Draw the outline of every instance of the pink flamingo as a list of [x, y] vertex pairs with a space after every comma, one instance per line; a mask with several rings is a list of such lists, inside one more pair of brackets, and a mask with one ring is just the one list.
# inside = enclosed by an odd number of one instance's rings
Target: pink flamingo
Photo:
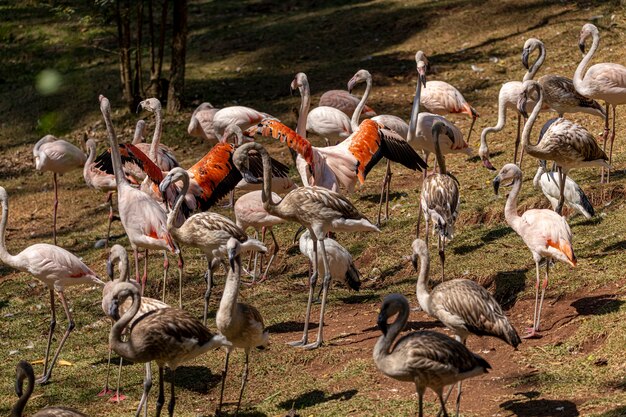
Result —
[[[139, 271], [138, 248], [146, 249], [146, 257], [144, 263], [144, 273], [141, 281], [143, 290], [147, 277], [147, 250], [168, 250], [180, 253], [167, 229], [167, 221], [165, 211], [147, 194], [131, 186], [124, 176], [121, 166], [121, 158], [116, 135], [111, 121], [109, 100], [100, 94], [100, 108], [104, 118], [111, 147], [111, 158], [117, 186], [118, 206], [121, 221], [128, 236], [134, 254], [136, 278], [139, 282]], [[166, 255], [164, 265], [164, 282], [167, 275], [168, 264]]]
[[[577, 92], [586, 97], [605, 101], [605, 128], [603, 137], [604, 141], [603, 150], [606, 151], [606, 144], [609, 137], [609, 107], [612, 106], [612, 126], [610, 138], [609, 165], [611, 164], [613, 144], [615, 135], [616, 106], [626, 104], [626, 67], [613, 63], [604, 63], [596, 64], [585, 70], [599, 45], [600, 37], [597, 27], [592, 24], [585, 24], [581, 30], [579, 38], [579, 48], [584, 54], [585, 48], [585, 40], [592, 35], [592, 46], [579, 64], [574, 75], [573, 82]], [[606, 183], [609, 183], [610, 167], [607, 171]], [[603, 168], [601, 181], [605, 180]]]
[[33, 149], [33, 154], [35, 161], [35, 168], [39, 171], [49, 171], [53, 172], [54, 193], [55, 193], [53, 209], [53, 241], [56, 246], [57, 241], [56, 236], [56, 231], [58, 200], [58, 192], [57, 175], [62, 175], [72, 170], [84, 167], [87, 158], [85, 154], [78, 148], [65, 140], [59, 139], [51, 135], [46, 135], [37, 142]]
[[215, 141], [218, 139], [213, 130], [213, 121], [214, 115], [221, 109], [213, 107], [212, 103], [205, 102], [197, 107], [192, 114], [188, 128], [188, 132], [191, 136], [203, 138], [209, 141]]
[[179, 166], [179, 165], [172, 151], [166, 146], [161, 144], [162, 128], [162, 107], [160, 101], [155, 98], [149, 98], [139, 103], [138, 108], [142, 108], [155, 114], [155, 129], [153, 133], [153, 138], [151, 144], [143, 143], [136, 143], [137, 133], [132, 143], [143, 152], [148, 155], [153, 162], [163, 171], [168, 171]]
[[[329, 106], [340, 110], [351, 118], [360, 101], [360, 99], [349, 92], [344, 90], [330, 90], [322, 94], [319, 101], [319, 106]], [[369, 118], [376, 116], [377, 113], [369, 106], [364, 106], [362, 113], [362, 117]]]
[[213, 116], [213, 132], [216, 137], [219, 138], [223, 137], [224, 132], [227, 127], [232, 124], [237, 124], [243, 131], [258, 123], [265, 118], [273, 118], [269, 114], [261, 112], [251, 108], [243, 106], [231, 106], [220, 109]]
[[[272, 229], [275, 225], [287, 222], [281, 218], [268, 213], [263, 206], [261, 190], [256, 190], [245, 194], [238, 198], [234, 205], [234, 210], [237, 226], [241, 227], [244, 231], [251, 227], [254, 229], [258, 237], [259, 231], [261, 234], [261, 241], [264, 242], [266, 233], [268, 230], [273, 240], [274, 245], [272, 253], [261, 279], [257, 282], [262, 282], [267, 279], [267, 274], [272, 263], [280, 248], [274, 234]], [[254, 284], [256, 277], [256, 265], [257, 257], [255, 254], [254, 271], [252, 276]], [[277, 194], [272, 192], [272, 197], [273, 201], [280, 201], [281, 197]]]
[[[48, 287], [50, 295], [51, 311], [51, 319], [44, 363], [44, 369], [43, 376], [37, 382], [43, 384], [49, 381], [55, 364], [61, 351], [75, 324], [64, 294], [64, 287], [81, 284], [92, 284], [105, 285], [98, 276], [76, 256], [64, 249], [55, 245], [41, 243], [30, 246], [16, 255], [11, 255], [6, 249], [5, 236], [9, 210], [8, 203], [8, 194], [4, 188], [0, 186], [0, 203], [2, 207], [2, 216], [0, 222], [0, 261], [5, 264], [20, 271], [28, 273]], [[48, 362], [51, 343], [56, 323], [55, 297], [54, 290], [56, 290], [68, 320], [68, 326], [63, 336], [48, 369]]]
[[[523, 240], [531, 252], [536, 265], [536, 291], [533, 327], [529, 329], [526, 338], [538, 336], [541, 312], [546, 288], [548, 284], [549, 269], [551, 261], [560, 261], [575, 266], [577, 261], [572, 247], [572, 234], [566, 219], [554, 211], [547, 209], [535, 209], [527, 210], [520, 216], [517, 211], [517, 198], [522, 186], [522, 172], [519, 167], [514, 164], [506, 164], [500, 171], [493, 181], [494, 190], [497, 195], [500, 184], [504, 182], [512, 184], [512, 189], [507, 199], [505, 207], [505, 218], [507, 223]], [[546, 273], [542, 285], [541, 298], [539, 302], [538, 292], [540, 283], [540, 276], [539, 265], [542, 259], [546, 259]]]

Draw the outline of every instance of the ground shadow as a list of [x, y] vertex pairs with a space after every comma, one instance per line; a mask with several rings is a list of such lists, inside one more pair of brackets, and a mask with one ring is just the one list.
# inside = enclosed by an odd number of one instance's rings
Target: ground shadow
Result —
[[[288, 321], [287, 322], [277, 323], [267, 327], [266, 330], [272, 333], [283, 333], [300, 332], [304, 330], [304, 322]], [[309, 325], [309, 330], [318, 328], [318, 324], [310, 322]]]
[[505, 310], [516, 302], [518, 294], [524, 290], [528, 268], [523, 269], [520, 269], [498, 272], [494, 278], [493, 282], [495, 287], [494, 297]]
[[338, 400], [343, 401], [350, 400], [358, 391], [355, 389], [348, 390], [327, 396], [322, 390], [316, 389], [302, 394], [294, 399], [286, 400], [277, 405], [284, 410], [296, 409], [296, 410], [313, 406], [318, 404]]
[[[380, 193], [367, 193], [369, 194], [364, 194], [359, 197], [359, 201], [366, 201], [377, 204], [380, 203]], [[389, 195], [389, 199], [390, 203], [399, 198], [404, 197], [408, 197], [408, 193], [399, 191], [390, 191]]]
[[626, 406], [623, 406], [610, 410], [602, 414], [598, 415], [598, 417], [622, 417], [626, 415]]
[[589, 297], [585, 297], [577, 300], [571, 303], [571, 306], [574, 307], [579, 315], [603, 315], [618, 311], [625, 301], [616, 298], [616, 296], [611, 294], [605, 294]]
[[527, 393], [518, 393], [526, 396], [528, 399], [516, 400], [511, 400], [501, 403], [500, 407], [513, 413], [513, 415], [521, 417], [552, 417], [556, 415], [564, 417], [574, 417], [580, 415], [576, 405], [572, 401], [562, 400], [538, 399], [530, 399], [537, 397], [538, 393], [534, 391]]
[[[193, 392], [203, 394], [207, 394], [211, 388], [217, 386], [221, 381], [221, 374], [212, 374], [209, 368], [202, 366], [181, 366], [176, 369], [175, 378], [175, 383], [176, 387], [180, 387]], [[165, 374], [165, 381], [170, 384], [172, 380], [172, 372], [168, 369]], [[153, 374], [153, 384], [157, 376]]]
[[[438, 321], [436, 320], [432, 320], [428, 321], [408, 321], [402, 331], [416, 331], [434, 329], [441, 328], [445, 327]], [[375, 325], [362, 330], [362, 332], [378, 331], [379, 329], [377, 325]]]
[[459, 245], [452, 248], [454, 254], [461, 255], [467, 254], [476, 250], [484, 246], [484, 245], [492, 242], [508, 235], [514, 230], [507, 225], [501, 225], [490, 229], [480, 238], [482, 242], [473, 244]]
[[[369, 294], [357, 294], [344, 297], [340, 297], [339, 300], [346, 304], [360, 304], [372, 301], [376, 301], [380, 300], [380, 295], [373, 293]], [[1, 303], [0, 306], [1, 308]]]
[[[468, 162], [475, 163], [481, 162], [481, 157], [477, 155], [467, 159]], [[500, 155], [504, 154], [504, 151], [493, 151], [495, 152], [490, 152], [489, 155], [490, 159], [496, 157], [500, 156]]]

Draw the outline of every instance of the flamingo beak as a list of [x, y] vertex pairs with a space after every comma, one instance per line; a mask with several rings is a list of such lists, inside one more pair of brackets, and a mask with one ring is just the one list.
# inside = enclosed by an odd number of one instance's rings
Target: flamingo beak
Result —
[[528, 61], [530, 53], [528, 49], [525, 48], [522, 53], [522, 63], [525, 69], [526, 68], [528, 71], [529, 67], [529, 63]]
[[113, 299], [110, 306], [109, 307], [109, 316], [113, 318], [116, 322], [120, 318], [119, 313], [118, 301], [117, 299]]
[[165, 192], [170, 185], [171, 183], [171, 178], [168, 176], [166, 176], [161, 182], [159, 185], [159, 190], [163, 196], [164, 194], [165, 196]]
[[388, 327], [387, 322], [387, 314], [385, 310], [381, 310], [381, 311], [378, 316], [377, 323], [377, 324], [383, 335], [387, 334]]
[[418, 267], [417, 261], [418, 259], [417, 255], [415, 253], [413, 254], [412, 254], [410, 258], [411, 264], [412, 264], [415, 271], [417, 271]]
[[421, 83], [424, 88], [426, 87], [426, 69], [427, 69], [426, 65], [418, 65], [417, 68], [419, 80], [418, 82]]
[[497, 196], [498, 194], [498, 193], [501, 181], [500, 177], [499, 175], [494, 178], [493, 183], [494, 192]]
[[296, 244], [301, 233], [303, 233], [306, 229], [305, 227], [301, 225], [294, 235], [293, 244]]
[[517, 108], [519, 112], [524, 118], [528, 118], [528, 114], [526, 110], [526, 106], [527, 100], [526, 94], [525, 93], [520, 96], [517, 104]]
[[347, 85], [348, 92], [351, 93], [353, 89], [357, 83], [355, 76], [353, 76], [349, 81]]
[[235, 248], [230, 248], [229, 250], [228, 248], [228, 254], [230, 267], [234, 272], [235, 262], [236, 256], [237, 256]]
[[489, 157], [483, 156], [481, 159], [484, 166], [486, 168], [490, 170], [495, 171], [496, 169], [492, 164], [488, 158]]
[[114, 273], [113, 268], [113, 264], [110, 259], [107, 259], [106, 266], [106, 270], [107, 274], [112, 281], [113, 279]]

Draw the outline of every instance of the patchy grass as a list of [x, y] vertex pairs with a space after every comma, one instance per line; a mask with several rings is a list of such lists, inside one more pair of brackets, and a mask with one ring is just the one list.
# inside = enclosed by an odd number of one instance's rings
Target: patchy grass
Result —
[[[599, 26], [603, 40], [594, 62], [623, 62], [624, 10], [617, 2], [473, 1], [415, 2], [322, 0], [304, 7], [299, 1], [191, 1], [187, 85], [188, 107], [178, 115], [166, 114], [164, 142], [172, 147], [183, 166], [192, 165], [210, 146], [185, 134], [192, 107], [207, 99], [217, 106], [243, 104], [274, 114], [290, 125], [296, 124], [291, 110], [300, 100], [288, 95], [288, 84], [297, 71], [306, 71], [316, 98], [327, 89], [342, 87], [358, 68], [367, 68], [375, 78], [370, 104], [379, 111], [408, 117], [415, 79], [413, 57], [417, 48], [426, 51], [434, 68], [430, 79], [446, 80], [459, 88], [481, 115], [478, 128], [496, 124], [496, 96], [501, 83], [523, 77], [518, 55], [525, 39], [532, 36], [544, 40], [549, 55], [541, 73], [572, 75], [580, 57], [575, 44], [580, 26], [591, 19]], [[381, 376], [371, 360], [371, 350], [379, 334], [374, 324], [381, 297], [395, 291], [414, 299], [415, 274], [403, 258], [409, 254], [418, 207], [419, 177], [396, 167], [392, 187], [391, 217], [379, 234], [338, 235], [340, 242], [352, 252], [366, 281], [359, 294], [340, 288], [331, 290], [325, 332], [329, 345], [311, 353], [291, 348], [284, 343], [301, 337], [305, 301], [307, 265], [291, 242], [297, 226], [287, 225], [275, 231], [283, 249], [267, 283], [242, 289], [242, 299], [259, 307], [271, 332], [271, 349], [253, 354], [242, 416], [284, 416], [292, 407], [305, 416], [392, 416], [416, 414], [414, 387]], [[493, 340], [470, 338], [469, 347], [491, 361], [493, 372], [464, 384], [463, 416], [519, 415], [588, 415], [612, 417], [626, 414], [625, 365], [626, 283], [623, 272], [623, 252], [626, 247], [624, 144], [619, 134], [615, 143], [613, 183], [601, 187], [596, 170], [577, 170], [571, 174], [588, 192], [598, 214], [593, 220], [570, 217], [579, 266], [556, 265], [551, 275], [543, 319], [544, 338], [523, 343], [517, 352]], [[87, 130], [103, 144], [107, 142], [96, 97], [101, 93], [111, 98], [118, 135], [129, 140], [138, 115], [125, 113], [120, 101], [115, 47], [114, 27], [82, 2], [65, 1], [52, 6], [39, 2], [16, 4], [0, 3], [3, 19], [0, 26], [0, 181], [12, 199], [6, 242], [12, 254], [34, 243], [51, 241], [52, 183], [49, 175], [34, 173], [30, 147], [45, 133], [61, 134], [77, 143]], [[461, 182], [462, 210], [454, 240], [447, 246], [447, 276], [471, 278], [488, 287], [505, 307], [518, 330], [530, 323], [534, 292], [534, 262], [522, 241], [503, 221], [504, 198], [493, 196], [490, 174], [476, 160], [451, 156], [447, 164]], [[77, 325], [60, 357], [73, 365], [57, 367], [50, 385], [37, 387], [26, 411], [30, 414], [47, 405], [63, 404], [83, 410], [92, 415], [130, 415], [142, 392], [143, 366], [123, 366], [123, 387], [129, 399], [117, 406], [94, 396], [103, 386], [109, 324], [101, 315], [98, 288], [72, 287], [67, 292]], [[7, 414], [15, 399], [13, 391], [14, 368], [19, 359], [36, 360], [43, 356], [49, 320], [48, 291], [34, 279], [0, 264], [0, 414]], [[60, 178], [59, 242], [104, 276], [106, 252], [92, 247], [106, 232], [104, 197], [85, 187], [80, 173], [72, 172]], [[180, 368], [176, 376], [178, 416], [212, 415], [218, 400], [223, 353], [216, 350]], [[184, 308], [201, 317], [205, 262], [198, 251], [185, 250]], [[359, 209], [374, 219], [384, 167], [373, 169], [365, 185], [351, 197]], [[510, 121], [504, 131], [489, 137], [494, 164], [499, 167], [511, 159], [515, 125]], [[536, 167], [534, 159], [525, 158], [520, 209], [549, 206], [530, 181]], [[240, 352], [233, 357], [226, 388], [227, 411], [233, 412], [243, 362]], [[57, 70], [61, 77], [60, 89], [44, 96], [36, 88], [36, 77], [45, 69]], [[148, 295], [161, 294], [160, 256], [151, 257]], [[409, 330], [441, 327], [422, 313], [411, 313]], [[602, 129], [602, 120], [574, 114], [573, 118], [597, 135]], [[278, 159], [290, 160], [282, 144], [262, 141]], [[176, 303], [178, 287], [174, 273], [167, 283], [167, 302]], [[213, 321], [224, 277], [220, 272], [211, 305]], [[112, 227], [117, 242], [129, 246], [119, 222]], [[425, 409], [428, 416], [436, 413], [435, 397], [429, 392]], [[66, 321], [61, 310], [55, 342], [59, 340]], [[464, 132], [470, 120], [451, 116]], [[314, 306], [311, 337], [315, 337], [318, 307]], [[440, 276], [439, 262], [433, 257], [433, 277]], [[626, 118], [618, 114], [618, 128], [626, 123]], [[155, 392], [148, 405], [154, 408]]]

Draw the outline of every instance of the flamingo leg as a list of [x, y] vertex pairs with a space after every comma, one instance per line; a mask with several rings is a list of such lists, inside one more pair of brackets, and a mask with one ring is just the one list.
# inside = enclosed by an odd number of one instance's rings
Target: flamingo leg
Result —
[[386, 199], [385, 216], [385, 220], [386, 222], [389, 218], [389, 201], [390, 187], [392, 179], [392, 174], [390, 163], [388, 160], [388, 168], [387, 175], [388, 177], [386, 190], [385, 195], [386, 193]]
[[439, 255], [442, 266], [442, 283], [445, 279], [445, 238], [440, 235], [439, 234], [438, 245]]
[[118, 372], [117, 383], [116, 394], [109, 399], [109, 401], [116, 402], [118, 403], [126, 399], [126, 395], [120, 394], [120, 392], [121, 374], [123, 362], [123, 358], [121, 356], [120, 358]]
[[44, 362], [44, 369], [42, 378], [43, 380], [47, 372], [49, 355], [51, 343], [56, 324], [55, 300], [54, 295], [54, 289], [50, 288], [51, 317], [51, 321], [50, 322], [48, 340], [47, 344], [45, 357]]
[[184, 260], [182, 256], [182, 251], [180, 251], [178, 257], [179, 257], [178, 261], [179, 279], [179, 308], [183, 309], [182, 308], [182, 281], [184, 269]]
[[[44, 376], [37, 380], [38, 384], [43, 384], [47, 383], [51, 376], [53, 368], [64, 345], [71, 332], [75, 326], [72, 315], [66, 301], [63, 291], [59, 291], [59, 298], [63, 306], [66, 315], [68, 320], [68, 326], [61, 340], [50, 365], [46, 373], [46, 364], [44, 364]], [[50, 344], [48, 344], [46, 355], [46, 362], [48, 356]], [[52, 335], [52, 331], [49, 337], [49, 341], [50, 342]], [[54, 319], [54, 313], [53, 315], [53, 321]], [[50, 295], [53, 297], [53, 294]]]
[[208, 312], [208, 306], [213, 284], [212, 262], [207, 255], [207, 270], [205, 275], [205, 279], [207, 284], [207, 289], [205, 293], [204, 300], [204, 305], [203, 324], [206, 325], [207, 318]]
[[248, 376], [249, 362], [249, 349], [245, 349], [245, 359], [244, 368], [242, 376], [242, 384], [240, 390], [239, 397], [235, 413], [235, 415], [237, 415], [239, 411], [244, 391]]
[[430, 219], [426, 218], [426, 216], [424, 216], [425, 232], [425, 239], [424, 239], [427, 246], [428, 246], [429, 240], [429, 235]]
[[419, 410], [418, 415], [419, 417], [423, 417], [423, 391], [419, 390], [418, 391], [418, 406]]
[[[441, 409], [440, 413], [444, 416], [442, 417], [449, 417], [445, 407], [445, 402], [442, 394], [442, 388], [439, 388], [436, 392], [441, 406]], [[458, 413], [457, 412], [457, 417], [458, 417]]]
[[227, 350], [225, 360], [224, 367], [222, 373], [222, 381], [220, 395], [220, 400], [215, 414], [217, 416], [221, 415], [221, 409], [223, 402], [223, 397], [226, 378], [228, 369], [228, 365], [230, 353], [230, 350]]
[[520, 142], [521, 137], [520, 134], [521, 120], [521, 116], [518, 112], [517, 117], [517, 132], [514, 149], [514, 162], [517, 163], [517, 158]]
[[385, 218], [387, 221], [388, 217], [388, 193], [389, 192], [385, 193], [386, 188], [388, 190], [388, 184], [391, 178], [391, 169], [390, 160], [387, 161], [386, 173], [382, 184], [380, 197], [378, 213], [377, 218], [377, 226], [380, 226], [383, 202], [386, 195], [387, 201], [386, 215]]
[[107, 198], [106, 200], [109, 204], [109, 211], [108, 220], [107, 231], [107, 235], [105, 243], [105, 248], [108, 248], [110, 237], [111, 226], [113, 218], [113, 203], [112, 201], [113, 191], [109, 191], [107, 194]]
[[470, 143], [470, 139], [473, 129], [475, 122], [477, 117], [473, 115], [472, 114], [472, 119], [468, 133], [467, 140], [468, 145]]
[[[609, 111], [610, 107], [609, 103], [605, 102], [605, 122], [604, 131], [602, 136], [603, 140], [603, 150], [606, 154], [606, 145], [608, 140], [609, 134]], [[605, 168], [603, 167], [602, 166], [601, 173], [601, 183], [604, 183]]]
[[542, 284], [542, 288], [540, 301], [538, 311], [536, 323], [534, 325], [534, 330], [538, 332], [540, 328], [540, 320], [542, 307], [544, 299], [545, 291], [547, 287], [548, 283], [549, 271], [549, 261], [547, 261], [546, 264], [546, 274]]
[[54, 191], [55, 197], [54, 195], [53, 214], [53, 240], [55, 246], [57, 244], [56, 229], [57, 218], [58, 198], [58, 192], [57, 175], [55, 172], [53, 175]]
[[562, 212], [565, 199], [564, 194], [566, 179], [566, 172], [562, 167], [558, 167], [558, 169], [560, 177], [560, 182], [559, 186], [560, 190], [560, 194], [559, 201], [557, 206], [556, 211], [559, 215], [562, 215]]
[[318, 242], [313, 232], [311, 236], [313, 240], [314, 255], [313, 270], [309, 280], [309, 294], [305, 316], [305, 320], [303, 334], [302, 339], [298, 341], [290, 342], [288, 344], [295, 347], [303, 346], [307, 344], [308, 338], [308, 332], [310, 317], [311, 307], [313, 299], [314, 291], [317, 280], [318, 272], [318, 250], [317, 246]]
[[533, 327], [529, 329], [527, 334], [522, 338], [532, 338], [536, 336], [536, 332], [535, 325], [537, 323], [538, 309], [537, 310], [538, 305], [539, 291], [538, 293], [539, 288], [540, 276], [539, 264], [539, 260], [536, 260], [536, 283], [535, 287], [536, 291], [535, 302], [534, 314], [533, 323]]
[[[105, 383], [104, 387], [101, 391], [101, 392], [97, 394], [98, 397], [102, 397], [108, 395], [112, 392], [109, 388], [109, 384], [110, 368], [112, 352], [111, 344], [109, 343], [108, 355], [107, 366]], [[112, 322], [111, 325], [112, 327]]]
[[[612, 163], [612, 157], [613, 145], [615, 137], [616, 112], [616, 108], [613, 104], [612, 109], [612, 126], [610, 138], [609, 160], [609, 165], [613, 164]], [[607, 177], [606, 182], [609, 183], [610, 181], [610, 168], [608, 168], [607, 171]]]
[[[321, 346], [323, 342], [323, 324], [328, 291], [330, 285], [331, 277], [328, 259], [327, 254], [325, 248], [324, 239], [318, 241], [321, 249], [322, 255], [322, 259], [324, 267], [324, 272], [323, 289], [320, 313], [320, 317], [318, 327], [318, 334], [316, 342], [303, 346], [307, 350], [315, 349]], [[316, 257], [316, 264], [317, 262], [317, 255]]]
[[271, 236], [273, 240], [274, 246], [272, 253], [262, 277], [259, 283], [265, 281], [267, 278], [269, 269], [278, 252], [279, 252], [279, 245], [277, 241], [273, 232], [272, 228], [269, 229], [270, 236]]
[[168, 405], [168, 409], [169, 417], [173, 417], [176, 400], [175, 395], [175, 379], [176, 371], [177, 370], [173, 369], [171, 370], [172, 376], [171, 374], [170, 391], [170, 400]]
[[[166, 286], [167, 272], [165, 272], [163, 278], [162, 298], [162, 301], [165, 302], [166, 290]], [[164, 259], [164, 271], [167, 271], [168, 264], [169, 264], [166, 251], [163, 251]]]
[[159, 366], [159, 391], [156, 404], [156, 417], [160, 417], [161, 411], [164, 404], [165, 397], [164, 394], [164, 370], [162, 366]]
[[145, 286], [147, 281], [148, 258], [148, 251], [149, 250], [145, 249], [144, 264], [144, 270], [141, 282], [142, 290], [142, 297], [143, 295], [145, 290]]
[[139, 269], [138, 250], [134, 246], [133, 251], [135, 267], [136, 282], [139, 283], [140, 283]]
[[145, 375], [143, 387], [143, 393], [136, 412], [135, 417], [139, 417], [141, 411], [144, 407], [144, 416], [147, 417], [148, 413], [148, 409], [147, 404], [148, 396], [152, 386], [152, 374], [150, 362], [145, 362]]

